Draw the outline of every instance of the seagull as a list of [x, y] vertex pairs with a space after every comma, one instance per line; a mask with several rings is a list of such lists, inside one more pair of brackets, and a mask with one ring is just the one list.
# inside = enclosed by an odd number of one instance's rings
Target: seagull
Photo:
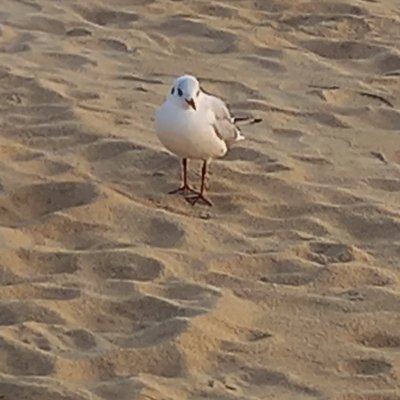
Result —
[[[252, 124], [260, 122], [261, 118], [239, 117], [235, 118], [231, 114], [227, 105], [222, 99], [207, 93], [201, 88], [198, 79], [191, 75], [187, 74], [176, 78], [165, 101], [157, 111], [155, 117], [155, 129], [157, 137], [165, 148], [181, 159], [182, 183], [178, 189], [168, 192], [172, 194], [176, 193], [183, 194], [188, 202], [193, 205], [198, 202], [212, 207], [212, 202], [204, 196], [208, 163], [213, 159], [225, 156], [234, 143], [246, 139], [236, 123], [243, 122]], [[199, 160], [203, 161], [201, 173], [201, 190], [197, 191], [189, 185], [187, 173], [188, 159]]]

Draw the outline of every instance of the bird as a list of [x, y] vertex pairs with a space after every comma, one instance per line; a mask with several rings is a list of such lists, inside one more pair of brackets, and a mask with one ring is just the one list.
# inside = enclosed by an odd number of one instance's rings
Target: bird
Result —
[[[193, 205], [198, 202], [210, 206], [214, 204], [205, 196], [207, 168], [211, 160], [225, 156], [235, 143], [245, 139], [237, 123], [246, 122], [251, 124], [260, 122], [262, 118], [242, 117], [233, 117], [227, 104], [220, 98], [205, 92], [200, 86], [199, 80], [193, 75], [186, 74], [174, 79], [164, 102], [155, 113], [155, 131], [159, 140], [164, 147], [176, 156], [181, 159], [182, 183], [180, 187], [168, 193], [173, 194], [183, 194], [186, 200]], [[189, 185], [187, 172], [189, 159], [202, 161], [200, 190], [198, 191]]]

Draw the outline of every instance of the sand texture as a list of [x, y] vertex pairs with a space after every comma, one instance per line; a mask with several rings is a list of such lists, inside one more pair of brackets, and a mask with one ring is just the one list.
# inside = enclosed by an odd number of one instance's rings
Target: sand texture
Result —
[[[228, 1], [182, 0], [0, 0], [0, 399], [17, 400], [400, 400], [400, 2], [396, 0], [232, 0]], [[263, 118], [263, 122], [243, 129], [248, 139], [237, 144], [225, 159], [212, 162], [208, 185], [214, 207], [190, 206], [181, 196], [165, 194], [179, 185], [180, 163], [160, 145], [153, 130], [154, 111], [162, 103], [173, 79], [185, 72], [197, 75], [205, 89], [227, 99], [234, 111]], [[190, 162], [190, 180], [199, 183], [200, 163]]]

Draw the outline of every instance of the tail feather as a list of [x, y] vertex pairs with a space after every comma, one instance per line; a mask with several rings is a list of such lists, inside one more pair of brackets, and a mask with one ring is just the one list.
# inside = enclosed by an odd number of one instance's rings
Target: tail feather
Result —
[[237, 117], [234, 117], [233, 120], [234, 124], [239, 123], [243, 125], [247, 125], [254, 124], [261, 122], [262, 122], [262, 119], [257, 117], [241, 116]]
[[236, 126], [236, 132], [235, 141], [240, 141], [245, 139], [245, 137], [242, 133], [239, 127]]
[[[261, 118], [247, 117], [242, 116], [244, 117], [233, 117], [232, 120], [233, 125], [234, 123], [235, 131], [235, 136], [233, 142], [242, 141], [240, 140], [245, 140], [245, 137], [242, 132], [240, 128], [236, 123], [242, 123], [239, 125], [248, 125], [258, 123], [262, 121], [262, 119]], [[231, 142], [230, 145], [232, 144]]]

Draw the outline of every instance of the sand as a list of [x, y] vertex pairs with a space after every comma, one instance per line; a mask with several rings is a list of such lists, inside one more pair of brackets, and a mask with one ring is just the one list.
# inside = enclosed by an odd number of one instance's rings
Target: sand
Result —
[[[0, 398], [7, 400], [254, 400], [271, 399], [400, 400], [400, 3], [396, 0], [269, 1], [1, 0], [0, 21]], [[213, 208], [189, 205], [179, 196], [166, 195], [179, 184], [180, 163], [161, 146], [154, 133], [153, 117], [175, 77], [186, 72], [197, 75], [206, 89], [228, 100], [234, 111], [263, 118], [263, 123], [245, 128], [247, 140], [239, 143], [224, 160], [213, 161], [208, 182]], [[199, 183], [199, 162], [190, 162], [191, 181]]]

